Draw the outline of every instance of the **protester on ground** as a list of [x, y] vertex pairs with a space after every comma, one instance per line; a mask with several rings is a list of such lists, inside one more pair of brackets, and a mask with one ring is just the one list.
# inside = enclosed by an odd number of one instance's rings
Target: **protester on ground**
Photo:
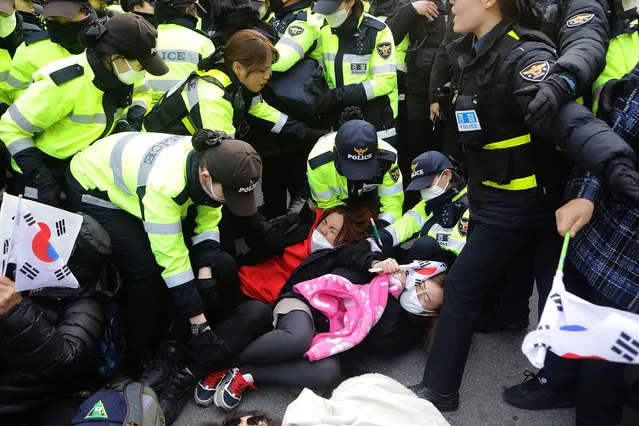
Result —
[[[545, 300], [552, 281], [554, 260], [558, 257], [560, 242], [553, 225], [553, 211], [557, 207], [566, 166], [553, 145], [542, 142], [532, 143], [533, 137], [524, 121], [532, 95], [528, 90], [514, 94], [520, 89], [544, 80], [557, 56], [548, 37], [516, 22], [535, 22], [540, 16], [534, 5], [525, 5], [507, 0], [480, 3], [473, 0], [453, 1], [454, 30], [468, 35], [447, 47], [448, 56], [462, 58], [451, 66], [453, 86], [449, 103], [439, 101], [442, 109], [453, 109], [446, 114], [455, 117], [468, 158], [469, 185], [468, 190], [471, 212], [470, 235], [462, 252], [447, 275], [445, 302], [422, 382], [415, 386], [416, 394], [433, 402], [440, 410], [455, 411], [459, 403], [459, 389], [471, 340], [473, 325], [479, 315], [482, 298], [514, 259], [534, 246], [535, 273], [541, 300]], [[600, 175], [621, 193], [631, 194], [631, 182], [621, 183], [634, 159], [634, 153], [602, 122], [598, 121], [583, 107], [573, 102], [566, 104], [541, 136], [558, 144], [568, 156]], [[492, 266], [479, 276], [473, 274], [481, 264]], [[511, 159], [510, 167], [504, 169], [504, 159]], [[589, 131], [573, 132], [579, 126]]]
[[321, 30], [320, 40], [325, 78], [330, 90], [319, 99], [317, 106], [317, 114], [323, 117], [327, 125], [336, 125], [344, 107], [352, 105], [361, 107], [367, 120], [375, 126], [379, 138], [392, 144], [396, 140], [397, 132], [396, 126], [398, 109], [398, 98], [395, 45], [391, 31], [383, 22], [365, 13], [362, 0], [318, 0], [312, 11], [324, 15], [327, 23]]
[[154, 13], [157, 23], [158, 35], [157, 48], [160, 55], [166, 62], [169, 68], [169, 72], [157, 78], [150, 78], [149, 82], [153, 91], [153, 103], [157, 102], [163, 94], [171, 89], [190, 74], [198, 69], [198, 64], [202, 59], [207, 57], [215, 51], [215, 47], [208, 35], [197, 29], [198, 19], [198, 7], [197, 0], [160, 0], [155, 3]]
[[[10, 182], [9, 192], [52, 205], [59, 204], [63, 173], [72, 156], [95, 141], [113, 132], [118, 120], [143, 114], [146, 108], [132, 103], [133, 85], [144, 80], [146, 73], [161, 75], [168, 71], [166, 65], [156, 53], [157, 30], [142, 18], [131, 14], [123, 14], [108, 20], [103, 24], [96, 22], [85, 34], [84, 40], [93, 45], [85, 53], [57, 61], [36, 72], [33, 77], [34, 81], [23, 95], [9, 108], [0, 121], [0, 136], [12, 157], [13, 176]], [[140, 102], [148, 101], [150, 92], [140, 92]], [[128, 116], [123, 113], [129, 108]]]
[[372, 210], [380, 210], [379, 218], [382, 228], [401, 217], [404, 197], [401, 173], [397, 164], [397, 151], [388, 143], [380, 139], [373, 125], [363, 120], [350, 120], [341, 125], [338, 131], [327, 135], [319, 140], [308, 156], [307, 173], [312, 197], [320, 209], [326, 209], [358, 199], [366, 201]]
[[83, 398], [76, 395], [81, 392], [92, 391], [100, 387], [101, 381], [98, 375], [98, 344], [103, 335], [103, 328], [106, 324], [103, 308], [107, 299], [98, 289], [111, 287], [102, 273], [110, 253], [110, 243], [108, 233], [92, 218], [84, 214], [83, 220], [78, 238], [68, 264], [80, 285], [78, 289], [49, 287], [22, 293], [15, 292], [14, 281], [0, 275], [0, 379], [0, 423], [8, 425], [26, 424], [69, 425]]

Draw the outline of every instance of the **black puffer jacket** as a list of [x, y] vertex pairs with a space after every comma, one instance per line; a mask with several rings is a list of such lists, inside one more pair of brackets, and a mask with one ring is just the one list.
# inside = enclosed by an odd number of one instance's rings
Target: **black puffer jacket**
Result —
[[24, 299], [0, 318], [0, 414], [19, 413], [34, 409], [86, 389], [92, 374], [97, 373], [95, 350], [102, 331], [104, 320], [99, 304], [90, 298], [61, 300], [44, 297], [33, 297], [28, 299]]

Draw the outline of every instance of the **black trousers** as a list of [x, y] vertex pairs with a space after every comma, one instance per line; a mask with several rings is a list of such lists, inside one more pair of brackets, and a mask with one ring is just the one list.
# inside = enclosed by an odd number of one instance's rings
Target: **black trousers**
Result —
[[310, 197], [310, 190], [306, 176], [306, 162], [308, 155], [308, 151], [301, 151], [292, 153], [282, 153], [275, 155], [267, 156], [263, 158], [262, 192], [264, 199], [264, 204], [262, 208], [262, 214], [268, 218], [274, 218], [286, 214], [288, 206], [287, 195], [288, 193], [291, 199], [297, 196]]
[[444, 301], [437, 331], [424, 373], [423, 382], [435, 391], [446, 394], [458, 391], [463, 375], [472, 337], [474, 324], [481, 310], [483, 298], [504, 275], [509, 266], [521, 255], [534, 255], [535, 275], [540, 292], [540, 299], [546, 300], [560, 253], [561, 239], [555, 229], [554, 221], [550, 218], [546, 224], [523, 229], [506, 229], [475, 221], [471, 223], [471, 227], [467, 243], [447, 275], [445, 283]]
[[[620, 422], [622, 413], [623, 397], [623, 380], [626, 364], [586, 359], [579, 360], [562, 358], [548, 351], [545, 361], [545, 366], [538, 372], [539, 376], [545, 378], [550, 387], [559, 391], [574, 391], [576, 398], [576, 425], [614, 425]], [[578, 271], [567, 261], [564, 270], [564, 284], [567, 290], [579, 297], [594, 304], [624, 310], [621, 307], [594, 289]]]

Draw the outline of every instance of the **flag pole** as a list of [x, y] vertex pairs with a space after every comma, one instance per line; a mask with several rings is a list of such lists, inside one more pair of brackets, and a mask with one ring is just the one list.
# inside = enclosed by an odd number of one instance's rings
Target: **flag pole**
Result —
[[560, 257], [558, 266], [557, 270], [563, 272], [564, 264], [571, 236], [569, 230], [565, 235], [564, 239]]
[[19, 213], [21, 204], [23, 199], [23, 195], [21, 194], [17, 197], [19, 198], [15, 215], [14, 216], [14, 220], [8, 247], [7, 251], [7, 255], [4, 262], [2, 269], [2, 276], [6, 276], [6, 272], [8, 267], [10, 256], [11, 250], [14, 245], [14, 238], [16, 226], [16, 222], [19, 218]]

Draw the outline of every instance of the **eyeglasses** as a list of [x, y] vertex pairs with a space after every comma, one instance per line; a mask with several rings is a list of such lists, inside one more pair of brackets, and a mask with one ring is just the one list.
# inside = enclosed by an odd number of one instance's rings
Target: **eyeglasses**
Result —
[[[246, 423], [250, 426], [268, 426], [268, 418], [262, 414], [257, 416], [251, 416], [247, 419]], [[242, 418], [234, 418], [236, 419], [231, 419], [224, 422], [222, 426], [239, 426], [242, 422]]]

